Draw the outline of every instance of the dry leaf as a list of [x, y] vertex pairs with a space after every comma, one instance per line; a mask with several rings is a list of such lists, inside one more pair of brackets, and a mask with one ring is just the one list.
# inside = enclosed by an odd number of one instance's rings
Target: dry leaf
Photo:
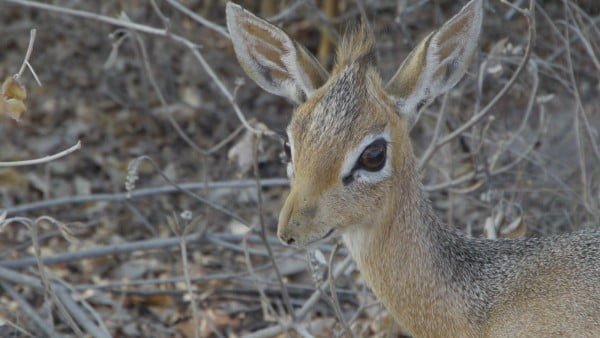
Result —
[[3, 95], [7, 98], [20, 100], [22, 101], [26, 99], [26, 89], [15, 79], [11, 76], [6, 79], [2, 85], [2, 91]]
[[143, 296], [130, 294], [125, 297], [125, 306], [142, 306], [165, 307], [171, 307], [175, 306], [175, 302], [172, 296], [167, 294], [158, 294]]
[[[527, 228], [523, 220], [522, 215], [514, 216], [520, 214], [520, 210], [514, 204], [506, 205], [501, 204], [492, 215], [486, 218], [484, 226], [484, 236], [489, 239], [508, 238], [516, 239], [517, 238], [521, 238], [525, 236]], [[514, 217], [514, 218], [509, 224], [509, 220]]]
[[[239, 326], [240, 322], [239, 318], [235, 318], [222, 311], [218, 310], [209, 309], [199, 314], [200, 323], [199, 327], [200, 337], [205, 338], [211, 337], [213, 331], [211, 328], [213, 327], [220, 331], [224, 328], [235, 328]], [[188, 320], [178, 323], [177, 326], [178, 331], [185, 337], [194, 337], [196, 328], [193, 318], [189, 318]]]
[[491, 217], [487, 217], [484, 224], [483, 233], [485, 238], [490, 239], [497, 239], [497, 234], [496, 225], [493, 218]]
[[4, 114], [18, 121], [22, 115], [26, 110], [26, 106], [24, 102], [27, 96], [25, 87], [21, 85], [18, 81], [11, 76], [6, 79], [2, 85], [1, 91], [2, 97], [0, 101], [0, 115]]
[[181, 96], [183, 101], [184, 102], [188, 105], [195, 108], [200, 108], [202, 105], [202, 99], [201, 99], [199, 91], [194, 87], [188, 86], [183, 89], [182, 92]]
[[80, 176], [76, 176], [73, 181], [75, 188], [76, 193], [79, 195], [87, 195], [91, 194], [92, 183], [88, 180]]
[[518, 238], [522, 238], [525, 236], [527, 229], [526, 223], [523, 220], [521, 216], [519, 216], [508, 225], [500, 229], [500, 238], [510, 238], [514, 239]]
[[196, 328], [194, 320], [191, 318], [189, 319], [181, 322], [176, 325], [177, 329], [182, 336], [187, 338], [187, 337], [191, 338], [195, 337], [195, 332]]
[[327, 260], [321, 250], [317, 249], [314, 252], [314, 256], [319, 263], [325, 266], [327, 265]]
[[253, 164], [253, 158], [254, 148], [256, 140], [256, 136], [251, 131], [246, 131], [237, 143], [229, 150], [228, 154], [228, 158], [231, 162], [235, 160], [241, 174], [245, 174], [247, 172], [252, 168]]
[[[244, 174], [250, 171], [253, 166], [254, 161], [253, 157], [255, 144], [258, 140], [256, 134], [251, 131], [247, 130], [239, 140], [228, 152], [228, 159], [231, 161], [236, 161], [240, 174]], [[259, 122], [255, 122], [257, 123], [252, 123], [253, 127], [258, 130], [267, 131], [269, 130], [265, 125]]]
[[227, 226], [229, 230], [232, 234], [240, 235], [244, 235], [248, 233], [251, 229], [237, 220], [232, 220]]
[[503, 72], [503, 68], [500, 57], [505, 52], [505, 48], [507, 41], [508, 43], [508, 38], [504, 38], [495, 43], [491, 49], [488, 55], [487, 61], [487, 65], [486, 69], [487, 73], [497, 77], [501, 76]]
[[330, 318], [324, 317], [326, 318], [317, 318], [312, 320], [306, 325], [306, 329], [312, 334], [317, 337], [328, 337], [334, 336], [334, 330], [336, 325], [336, 321], [334, 318]]
[[13, 168], [8, 168], [0, 171], [0, 187], [5, 188], [9, 188], [21, 190], [27, 188], [28, 182], [27, 178], [22, 173], [17, 170]]

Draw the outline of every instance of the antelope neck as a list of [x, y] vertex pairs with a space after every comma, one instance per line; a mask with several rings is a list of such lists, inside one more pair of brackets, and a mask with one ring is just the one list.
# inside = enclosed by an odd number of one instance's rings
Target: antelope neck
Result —
[[368, 285], [392, 313], [403, 328], [410, 330], [413, 335], [430, 335], [434, 332], [444, 333], [463, 332], [472, 325], [465, 319], [470, 309], [468, 295], [463, 295], [461, 281], [471, 279], [467, 277], [462, 278], [461, 274], [470, 275], [468, 269], [452, 258], [452, 244], [468, 239], [444, 226], [438, 219], [423, 194], [416, 170], [409, 166], [410, 173], [398, 176], [409, 179], [393, 183], [398, 189], [388, 201], [388, 205], [382, 206], [383, 213], [372, 220], [371, 224], [353, 228], [344, 235], [344, 240]]

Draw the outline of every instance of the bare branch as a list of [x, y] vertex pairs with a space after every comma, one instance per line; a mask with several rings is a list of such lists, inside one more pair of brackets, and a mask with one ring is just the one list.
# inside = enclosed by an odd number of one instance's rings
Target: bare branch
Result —
[[40, 164], [50, 162], [55, 160], [66, 156], [80, 149], [81, 149], [81, 141], [78, 141], [75, 145], [58, 153], [40, 158], [36, 159], [26, 160], [22, 161], [0, 162], [0, 168], [11, 167], [24, 166]]
[[[137, 189], [129, 193], [109, 193], [71, 196], [53, 199], [47, 199], [42, 201], [19, 205], [0, 209], [9, 214], [28, 212], [53, 207], [71, 204], [82, 204], [92, 202], [119, 202], [162, 194], [169, 194], [181, 191], [175, 186], [171, 185], [165, 185], [163, 186]], [[247, 189], [255, 186], [254, 180], [233, 180], [235, 181], [202, 182], [177, 183], [177, 186], [185, 190], [205, 190], [228, 189]], [[276, 187], [289, 185], [289, 180], [285, 178], [273, 178], [269, 179], [261, 179], [261, 187]]]
[[37, 83], [41, 86], [41, 81], [40, 83], [39, 79], [31, 66], [29, 62], [33, 49], [34, 44], [36, 35], [36, 29], [31, 29], [30, 32], [30, 38], [27, 50], [22, 64], [17, 74], [14, 75], [15, 80], [19, 80], [23, 73], [26, 67], [28, 67], [29, 68]]

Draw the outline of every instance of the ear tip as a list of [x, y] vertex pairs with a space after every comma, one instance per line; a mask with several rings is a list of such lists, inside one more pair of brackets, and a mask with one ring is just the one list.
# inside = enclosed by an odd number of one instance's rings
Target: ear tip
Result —
[[231, 1], [228, 1], [226, 5], [226, 23], [230, 34], [234, 34], [237, 30], [237, 22], [236, 18], [238, 18], [244, 14], [244, 10], [242, 6]]
[[465, 8], [472, 8], [477, 12], [483, 11], [482, 10], [483, 4], [483, 0], [471, 0], [466, 6], [465, 4]]
[[483, 9], [483, 4], [484, 0], [472, 0], [466, 4], [457, 16], [463, 16], [467, 15], [472, 17], [471, 21], [475, 26], [480, 27], [482, 23], [484, 10]]
[[226, 4], [226, 12], [230, 12], [238, 10], [242, 10], [242, 7], [238, 4], [235, 3], [231, 1], [228, 1]]
[[228, 1], [226, 5], [226, 12], [227, 22], [229, 23], [236, 16], [243, 13], [244, 11], [243, 7], [238, 4], [234, 3], [235, 2]]

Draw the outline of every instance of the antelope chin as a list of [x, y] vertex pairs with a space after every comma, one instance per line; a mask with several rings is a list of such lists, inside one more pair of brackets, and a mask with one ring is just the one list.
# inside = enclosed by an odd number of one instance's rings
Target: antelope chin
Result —
[[335, 227], [330, 229], [325, 234], [320, 237], [311, 240], [306, 243], [302, 244], [298, 244], [298, 247], [307, 248], [314, 248], [318, 246], [320, 244], [331, 238], [336, 231]]

